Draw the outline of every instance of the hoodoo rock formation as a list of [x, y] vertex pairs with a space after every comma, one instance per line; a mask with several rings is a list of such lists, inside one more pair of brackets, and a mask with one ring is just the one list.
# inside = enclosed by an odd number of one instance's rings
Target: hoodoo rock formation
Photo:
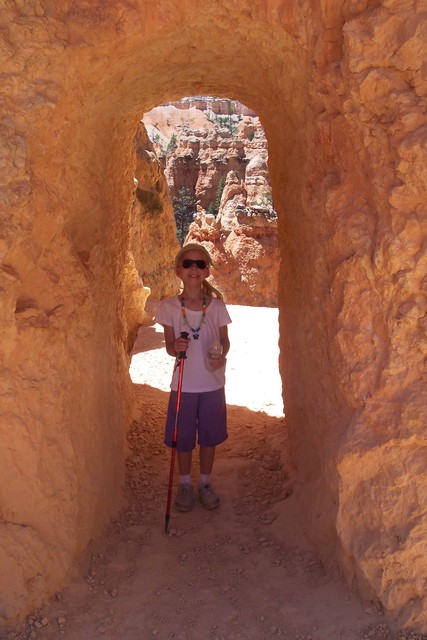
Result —
[[[215, 203], [220, 182], [232, 170], [244, 181], [247, 163], [257, 154], [267, 161], [267, 141], [258, 117], [239, 102], [199, 97], [197, 107], [187, 100], [161, 105], [145, 115], [144, 121], [156, 152], [162, 164], [173, 197], [177, 196], [180, 188], [185, 187], [194, 194], [199, 212], [208, 212]], [[260, 200], [268, 198], [271, 200], [271, 188], [267, 179], [263, 191], [258, 193]], [[228, 103], [229, 115], [222, 115], [225, 111]]]
[[[306, 530], [325, 556], [339, 564], [349, 583], [364, 597], [377, 600], [402, 625], [427, 631], [425, 469], [426, 386], [426, 266], [425, 239], [427, 168], [426, 51], [426, 2], [321, 0], [239, 0], [233, 3], [170, 0], [25, 2], [12, 0], [1, 5], [1, 106], [2, 114], [0, 259], [1, 414], [0, 437], [0, 618], [10, 622], [37, 606], [66, 582], [80, 554], [119, 508], [123, 476], [124, 436], [130, 422], [132, 402], [129, 375], [126, 272], [132, 247], [130, 222], [135, 193], [135, 135], [142, 115], [163, 102], [203, 94], [235, 98], [257, 112], [266, 133], [274, 204], [278, 215], [280, 339], [285, 405], [295, 471], [294, 492], [304, 514]], [[150, 275], [173, 243], [166, 234], [154, 242], [156, 216], [148, 206], [155, 228], [146, 247]], [[155, 183], [139, 187], [155, 205]]]
[[[243, 304], [255, 306], [277, 306], [277, 279], [279, 267], [279, 255], [277, 239], [277, 222], [275, 214], [269, 202], [262, 204], [251, 204], [251, 194], [250, 187], [255, 181], [260, 188], [269, 187], [266, 178], [267, 169], [265, 161], [256, 155], [248, 165], [246, 173], [247, 179], [246, 185], [232, 170], [227, 176], [217, 217], [202, 212], [198, 213], [195, 220], [190, 226], [187, 239], [205, 245], [212, 257], [214, 266], [211, 271], [210, 281], [223, 293], [225, 301], [235, 304]], [[257, 177], [252, 179], [254, 169]]]
[[267, 141], [258, 117], [246, 107], [235, 101], [200, 97], [159, 106], [144, 116], [144, 122], [163, 167], [173, 197], [177, 198], [181, 189], [185, 189], [194, 199], [197, 210], [196, 220], [189, 230], [187, 240], [201, 242], [211, 252], [214, 262], [211, 280], [223, 294], [226, 302], [234, 304], [246, 304], [256, 306], [276, 306], [279, 263], [277, 217], [272, 204], [272, 197], [267, 164]]

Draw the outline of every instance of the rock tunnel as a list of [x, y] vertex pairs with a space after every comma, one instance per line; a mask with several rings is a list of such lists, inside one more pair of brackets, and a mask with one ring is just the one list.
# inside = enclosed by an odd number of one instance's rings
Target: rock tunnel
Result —
[[[3, 93], [1, 203], [1, 321], [0, 572], [1, 576], [0, 619], [10, 622], [37, 606], [64, 584], [81, 552], [118, 509], [123, 476], [123, 444], [131, 412], [126, 304], [126, 258], [129, 245], [129, 212], [133, 199], [134, 133], [143, 114], [160, 103], [190, 95], [217, 95], [239, 100], [257, 112], [268, 137], [270, 174], [279, 222], [280, 273], [279, 284], [281, 371], [296, 474], [295, 488], [308, 529], [324, 556], [338, 563], [348, 582], [365, 598], [376, 599], [405, 624], [427, 630], [425, 578], [427, 571], [423, 431], [427, 401], [422, 379], [426, 353], [425, 246], [422, 233], [427, 175], [425, 98], [425, 18], [421, 2], [328, 0], [297, 2], [273, 0], [198, 3], [194, 0], [71, 2], [11, 0], [1, 8]], [[170, 250], [152, 228], [153, 251], [166, 254]]]

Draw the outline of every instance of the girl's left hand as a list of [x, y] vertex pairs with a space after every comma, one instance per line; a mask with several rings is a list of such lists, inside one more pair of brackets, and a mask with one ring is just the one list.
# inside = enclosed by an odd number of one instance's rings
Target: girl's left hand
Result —
[[225, 367], [227, 361], [225, 356], [221, 355], [218, 359], [209, 361], [209, 365], [212, 370], [217, 370], [223, 367]]

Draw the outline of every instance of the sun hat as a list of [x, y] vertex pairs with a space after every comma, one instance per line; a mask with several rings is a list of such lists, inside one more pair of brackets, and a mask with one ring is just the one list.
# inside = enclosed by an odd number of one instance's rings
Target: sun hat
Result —
[[211, 257], [209, 253], [205, 248], [205, 247], [196, 243], [188, 243], [181, 248], [177, 255], [175, 259], [175, 266], [178, 267], [182, 261], [184, 255], [188, 252], [193, 250], [198, 251], [202, 253], [208, 266], [212, 266], [212, 261]]

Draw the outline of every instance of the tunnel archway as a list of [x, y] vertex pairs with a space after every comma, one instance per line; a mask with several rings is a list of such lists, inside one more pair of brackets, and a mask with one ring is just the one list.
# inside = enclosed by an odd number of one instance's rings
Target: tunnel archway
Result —
[[[413, 160], [409, 182], [422, 189], [421, 152], [415, 131], [421, 120], [407, 118], [397, 130], [386, 123], [391, 110], [404, 110], [404, 99], [389, 105], [387, 99], [396, 83], [411, 101], [412, 112], [422, 112], [414, 85], [403, 87], [397, 77], [381, 76], [382, 97], [374, 105], [368, 88], [380, 75], [370, 76], [363, 43], [363, 24], [374, 20], [376, 12], [354, 16], [333, 2], [305, 16], [295, 7], [241, 2], [232, 9], [213, 5], [162, 3], [158, 14], [142, 0], [126, 12], [114, 2], [105, 7], [52, 7], [43, 17], [23, 15], [11, 7], [15, 24], [28, 23], [33, 34], [58, 33], [58, 25], [67, 24], [67, 32], [45, 44], [44, 56], [34, 57], [19, 79], [20, 93], [10, 89], [12, 115], [6, 133], [14, 164], [7, 190], [14, 224], [6, 226], [4, 255], [6, 368], [12, 383], [8, 411], [14, 434], [3, 454], [3, 470], [13, 479], [11, 491], [3, 490], [2, 562], [11, 578], [3, 615], [7, 618], [26, 610], [59, 587], [77, 555], [118, 506], [122, 473], [122, 428], [129, 420], [131, 402], [127, 372], [123, 277], [128, 239], [128, 212], [132, 197], [132, 139], [141, 115], [159, 103], [193, 94], [220, 95], [241, 101], [258, 112], [269, 142], [269, 166], [279, 223], [279, 243], [282, 253], [279, 293], [283, 379], [298, 480], [297, 489], [312, 534], [326, 555], [338, 557], [350, 582], [355, 582], [364, 595], [380, 598], [388, 610], [405, 613], [405, 620], [421, 620], [422, 594], [419, 588], [422, 519], [420, 502], [414, 497], [420, 481], [421, 454], [417, 438], [423, 420], [411, 407], [421, 399], [422, 352], [410, 349], [419, 326], [413, 321], [421, 279], [420, 233], [411, 192], [404, 179], [407, 159]], [[396, 9], [389, 31], [393, 39], [410, 11]], [[36, 37], [15, 60], [28, 62], [40, 46]], [[21, 468], [35, 447], [38, 463], [23, 475]], [[401, 518], [410, 497], [411, 527]], [[396, 501], [390, 513], [382, 510], [392, 493]], [[377, 525], [372, 528], [365, 518], [374, 512]], [[371, 488], [384, 479], [379, 497]], [[12, 38], [7, 45], [14, 55], [17, 49]], [[62, 37], [70, 46], [57, 50]], [[404, 488], [394, 491], [404, 475]], [[26, 550], [20, 557], [16, 541]]]

